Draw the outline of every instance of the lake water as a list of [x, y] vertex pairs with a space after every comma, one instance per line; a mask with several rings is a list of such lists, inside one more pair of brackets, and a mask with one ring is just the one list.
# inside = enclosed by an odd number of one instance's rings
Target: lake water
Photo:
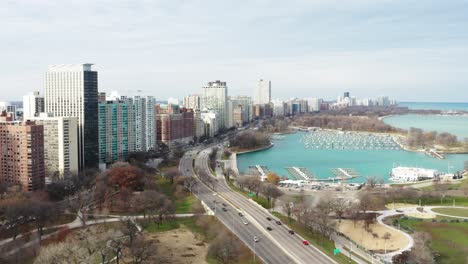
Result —
[[399, 128], [408, 129], [412, 127], [420, 128], [426, 131], [448, 132], [453, 134], [457, 136], [459, 140], [463, 140], [464, 138], [468, 138], [468, 116], [453, 116], [431, 115], [419, 115], [409, 114], [407, 115], [403, 115], [387, 117], [383, 121], [388, 124]]
[[382, 177], [387, 181], [391, 170], [393, 166], [410, 166], [436, 169], [442, 171], [447, 172], [449, 166], [452, 173], [463, 168], [465, 160], [468, 160], [468, 154], [462, 154], [446, 155], [446, 160], [441, 160], [429, 157], [423, 154], [401, 150], [337, 150], [307, 149], [301, 141], [301, 133], [309, 133], [307, 132], [300, 132], [293, 134], [285, 135], [284, 139], [274, 140], [275, 146], [269, 149], [257, 152], [238, 155], [238, 167], [241, 172], [248, 172], [248, 165], [266, 165], [270, 170], [282, 175], [290, 177], [285, 168], [294, 166], [307, 168], [315, 175], [319, 178], [326, 178], [334, 176], [329, 169], [336, 168], [353, 168], [362, 176], [353, 180], [355, 182], [364, 182], [366, 176], [372, 175]]
[[454, 103], [432, 102], [399, 102], [398, 105], [399, 106], [407, 107], [411, 109], [433, 110], [442, 110], [446, 111], [451, 110], [461, 110], [468, 111], [468, 103]]

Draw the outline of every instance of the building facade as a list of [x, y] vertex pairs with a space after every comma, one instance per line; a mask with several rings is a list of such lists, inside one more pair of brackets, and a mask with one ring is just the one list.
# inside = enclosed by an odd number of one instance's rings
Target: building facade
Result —
[[253, 104], [256, 105], [262, 105], [269, 104], [271, 101], [271, 81], [267, 80], [259, 79], [256, 83], [254, 90], [253, 99]]
[[216, 135], [219, 129], [217, 120], [218, 118], [218, 113], [214, 111], [202, 111], [201, 114], [201, 118], [204, 124], [204, 135], [207, 137], [212, 137]]
[[154, 148], [156, 144], [156, 125], [155, 121], [154, 108], [156, 104], [156, 99], [152, 96], [147, 96], [143, 97], [139, 96], [134, 96], [131, 102], [134, 106], [135, 120], [135, 151], [147, 151]]
[[76, 117], [78, 120], [78, 166], [80, 170], [87, 168], [97, 167], [99, 158], [98, 129], [98, 72], [92, 70], [92, 64], [63, 64], [50, 66], [45, 78], [45, 111], [59, 117]]
[[40, 92], [36, 91], [30, 94], [23, 96], [23, 120], [25, 120], [29, 118], [36, 117], [41, 113], [45, 112], [44, 97], [40, 95]]
[[135, 151], [135, 118], [134, 107], [131, 101], [119, 100], [102, 100], [105, 96], [101, 100], [99, 103], [99, 163], [109, 165], [116, 161], [125, 161], [127, 158], [129, 153]]
[[43, 189], [45, 185], [44, 152], [44, 131], [42, 125], [38, 125], [31, 121], [19, 122], [10, 122], [0, 121], [0, 181], [9, 185], [20, 186], [23, 191], [33, 191]]
[[200, 104], [201, 104], [201, 100], [199, 95], [191, 95], [184, 97], [183, 105], [188, 109], [199, 110], [201, 109]]
[[40, 116], [28, 118], [37, 124], [43, 126], [44, 134], [44, 157], [45, 175], [47, 179], [56, 178], [62, 178], [65, 176], [78, 172], [78, 124], [77, 117], [54, 117], [49, 114], [43, 113], [38, 115]]
[[187, 144], [193, 142], [194, 136], [194, 113], [192, 109], [187, 109], [185, 108], [181, 109], [177, 106], [169, 104], [165, 107], [158, 104], [155, 108], [155, 112], [157, 132], [157, 141], [165, 144], [169, 146], [170, 148], [178, 144]]
[[217, 120], [218, 126], [217, 124], [218, 129], [225, 128], [228, 126], [227, 105], [227, 99], [228, 89], [226, 83], [218, 80], [214, 82], [210, 82], [205, 86], [202, 89], [201, 106], [202, 110], [214, 110], [217, 114]]

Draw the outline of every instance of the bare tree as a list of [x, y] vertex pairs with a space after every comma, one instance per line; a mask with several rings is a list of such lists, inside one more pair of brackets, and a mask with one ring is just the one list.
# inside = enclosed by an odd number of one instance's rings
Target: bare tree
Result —
[[285, 212], [287, 215], [289, 223], [291, 221], [291, 217], [293, 210], [294, 204], [294, 200], [292, 197], [284, 195], [284, 196], [281, 197], [281, 207], [284, 213]]
[[377, 185], [378, 181], [377, 177], [375, 176], [368, 176], [366, 179], [366, 185], [370, 186], [369, 187], [373, 189]]
[[429, 234], [427, 233], [418, 232], [414, 234], [413, 235], [413, 236], [415, 243], [413, 247], [410, 252], [409, 260], [413, 263], [426, 263], [430, 264], [435, 263], [435, 260], [433, 255], [431, 251], [428, 246], [428, 243], [429, 245], [431, 239]]
[[262, 185], [262, 194], [267, 198], [268, 202], [270, 202], [274, 203], [274, 200], [282, 195], [283, 195], [282, 191], [278, 189], [278, 187], [272, 184], [268, 183]]
[[228, 233], [220, 233], [216, 238], [210, 245], [208, 249], [208, 255], [214, 258], [220, 263], [224, 264], [237, 263], [240, 252], [240, 245], [237, 243], [235, 241], [232, 234]]
[[332, 204], [331, 208], [335, 214], [335, 216], [339, 219], [339, 223], [341, 223], [341, 220], [343, 216], [346, 212], [350, 206], [350, 205], [349, 201], [343, 198], [336, 198], [332, 200]]
[[163, 177], [167, 179], [173, 184], [175, 179], [179, 174], [179, 170], [176, 168], [169, 168], [168, 170], [163, 173]]
[[[138, 236], [133, 243], [129, 248], [129, 252], [131, 255], [133, 259], [133, 263], [138, 264], [143, 263], [151, 259], [155, 254], [156, 250], [156, 244], [149, 240], [145, 240], [142, 236]], [[155, 264], [155, 261], [150, 262]]]

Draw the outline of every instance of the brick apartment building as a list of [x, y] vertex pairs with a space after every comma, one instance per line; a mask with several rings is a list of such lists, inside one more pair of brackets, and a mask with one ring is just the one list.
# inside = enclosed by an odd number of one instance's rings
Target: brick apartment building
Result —
[[158, 104], [155, 108], [155, 113], [157, 136], [157, 141], [167, 144], [170, 148], [176, 144], [186, 144], [193, 141], [194, 135], [194, 113], [192, 109], [180, 108], [176, 105], [169, 104], [165, 107]]
[[33, 191], [43, 189], [45, 184], [44, 149], [44, 131], [42, 125], [36, 125], [33, 121], [17, 122], [8, 121], [5, 116], [0, 119], [0, 182], [6, 183], [12, 186], [19, 186], [24, 191]]

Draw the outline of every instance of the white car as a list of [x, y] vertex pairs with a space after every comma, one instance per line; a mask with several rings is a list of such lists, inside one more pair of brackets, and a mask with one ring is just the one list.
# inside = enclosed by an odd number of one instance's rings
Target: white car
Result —
[[253, 238], [254, 242], [258, 242], [259, 240], [259, 238], [257, 237], [255, 237]]
[[248, 225], [249, 223], [248, 222], [244, 220], [243, 223], [244, 225]]

